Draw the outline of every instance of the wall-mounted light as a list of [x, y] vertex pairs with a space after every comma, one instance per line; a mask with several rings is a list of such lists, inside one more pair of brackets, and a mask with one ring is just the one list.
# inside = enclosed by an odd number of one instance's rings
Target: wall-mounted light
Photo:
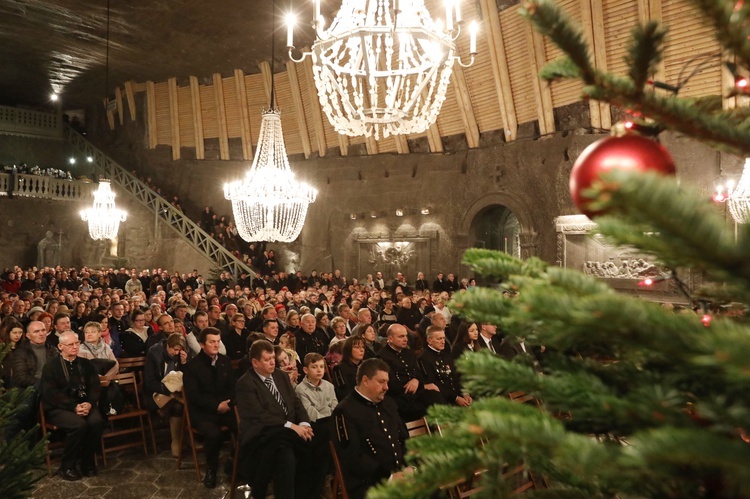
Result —
[[377, 213], [374, 211], [370, 213], [371, 218], [377, 218]]
[[431, 210], [427, 207], [425, 207], [421, 209], [421, 214], [424, 215], [429, 215], [430, 211]]
[[396, 209], [395, 213], [397, 217], [402, 217], [404, 215], [404, 211], [401, 209]]
[[69, 158], [69, 164], [74, 165], [76, 163], [76, 159], [74, 157], [70, 157], [72, 158]]
[[349, 217], [352, 220], [356, 220], [357, 218], [357, 214], [355, 213], [351, 213]]
[[56, 93], [54, 92], [50, 95], [50, 99], [53, 103], [54, 102], [58, 101], [59, 97], [60, 96]]
[[87, 161], [88, 163], [92, 163], [93, 161], [93, 157], [91, 156], [87, 156]]

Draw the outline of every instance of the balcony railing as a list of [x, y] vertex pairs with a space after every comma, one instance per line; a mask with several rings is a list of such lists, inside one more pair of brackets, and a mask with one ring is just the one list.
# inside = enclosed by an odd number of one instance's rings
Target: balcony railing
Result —
[[52, 112], [38, 111], [5, 106], [0, 106], [0, 134], [20, 135], [24, 136], [50, 138], [62, 138], [62, 117], [60, 112]]
[[97, 186], [92, 182], [58, 179], [53, 177], [23, 174], [0, 173], [0, 196], [6, 196], [31, 197], [55, 200], [72, 201], [88, 200], [93, 198], [93, 192]]

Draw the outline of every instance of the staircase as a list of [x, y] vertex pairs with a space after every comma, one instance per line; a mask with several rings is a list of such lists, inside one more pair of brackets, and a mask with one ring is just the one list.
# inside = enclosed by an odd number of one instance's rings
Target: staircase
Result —
[[133, 197], [169, 227], [177, 233], [197, 251], [203, 255], [224, 271], [230, 271], [237, 279], [243, 272], [255, 277], [255, 272], [246, 264], [236, 257], [181, 212], [177, 210], [162, 197], [128, 171], [95, 147], [85, 138], [66, 124], [63, 128], [63, 138], [82, 155], [93, 159], [92, 165], [97, 173], [110, 180], [112, 184]]

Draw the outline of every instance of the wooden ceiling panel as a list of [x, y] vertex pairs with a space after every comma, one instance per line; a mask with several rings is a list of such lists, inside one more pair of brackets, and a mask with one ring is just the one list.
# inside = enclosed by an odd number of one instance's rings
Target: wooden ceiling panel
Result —
[[524, 19], [513, 9], [507, 9], [500, 14], [500, 21], [504, 40], [515, 109], [518, 123], [524, 123], [533, 121], [537, 119], [537, 113], [532, 78], [536, 77], [532, 72], [529, 65], [530, 56], [527, 40], [528, 21]]
[[609, 21], [605, 23], [604, 29], [606, 41], [606, 53], [608, 69], [612, 72], [623, 75], [627, 73], [627, 65], [625, 61], [631, 40], [631, 31], [638, 21], [638, 4], [636, 0], [603, 0], [603, 17]]
[[269, 103], [266, 97], [263, 81], [263, 76], [259, 73], [245, 76], [249, 114], [252, 142], [254, 146], [257, 144], [259, 136], [262, 111], [268, 107]]
[[180, 140], [181, 146], [188, 147], [195, 147], [194, 116], [192, 106], [192, 99], [189, 86], [187, 87], [178, 87], [179, 122], [180, 136]]
[[[557, 107], [565, 106], [579, 101], [581, 96], [581, 91], [583, 86], [581, 82], [577, 80], [561, 80], [563, 81], [554, 82], [550, 85], [553, 105]], [[576, 20], [579, 24], [581, 21], [581, 11], [580, 0], [559, 0], [557, 3], [567, 14], [570, 18]], [[556, 46], [550, 39], [545, 37], [544, 42], [546, 57], [548, 62], [552, 61], [564, 55], [561, 49]]]
[[713, 34], [713, 28], [703, 20], [696, 9], [685, 0], [662, 0], [663, 21], [670, 26], [664, 56], [666, 82], [675, 85], [684, 81], [694, 70], [699, 69], [684, 85], [680, 92], [681, 97], [693, 97], [703, 95], [721, 95], [721, 62], [720, 57], [721, 49]]
[[155, 105], [156, 109], [157, 129], [157, 144], [171, 144], [171, 118], [168, 93], [168, 86], [167, 82], [161, 82], [154, 85]]
[[236, 88], [235, 79], [233, 75], [232, 77], [222, 79], [223, 92], [227, 131], [228, 137], [241, 137], [241, 113]]

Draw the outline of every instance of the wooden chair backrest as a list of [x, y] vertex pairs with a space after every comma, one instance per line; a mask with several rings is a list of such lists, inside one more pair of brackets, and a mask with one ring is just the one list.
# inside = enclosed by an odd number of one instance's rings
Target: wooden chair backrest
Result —
[[117, 384], [128, 393], [132, 393], [135, 401], [135, 405], [138, 410], [142, 409], [140, 401], [139, 385], [135, 372], [129, 372], [125, 373], [121, 373], [109, 376], [100, 376], [99, 378], [102, 387], [106, 387], [113, 383]]
[[429, 426], [425, 417], [412, 421], [406, 423], [406, 427], [408, 431], [410, 438], [425, 434], [429, 435], [431, 432]]

